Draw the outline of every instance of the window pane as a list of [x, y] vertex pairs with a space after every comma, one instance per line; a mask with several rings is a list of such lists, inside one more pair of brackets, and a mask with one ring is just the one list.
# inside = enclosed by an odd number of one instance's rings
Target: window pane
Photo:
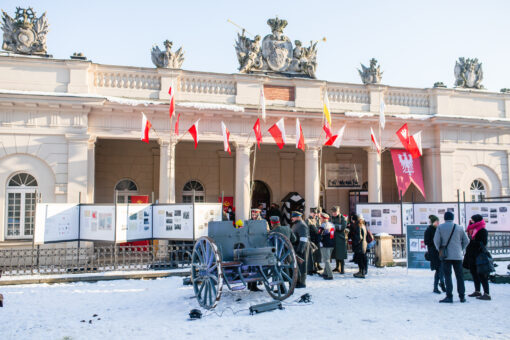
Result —
[[25, 193], [25, 209], [24, 234], [25, 236], [29, 236], [33, 235], [34, 228], [35, 208], [36, 201], [35, 198], [35, 192], [31, 193]]
[[21, 210], [20, 201], [21, 193], [8, 193], [8, 209], [7, 232], [7, 236], [16, 236], [20, 235], [20, 222]]

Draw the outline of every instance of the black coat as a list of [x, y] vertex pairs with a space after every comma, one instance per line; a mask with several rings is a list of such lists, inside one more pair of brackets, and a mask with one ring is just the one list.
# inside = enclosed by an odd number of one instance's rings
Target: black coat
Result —
[[335, 227], [335, 244], [334, 248], [333, 257], [337, 260], [343, 260], [347, 258], [347, 241], [348, 235], [347, 222], [345, 218], [340, 214], [337, 216], [331, 216], [331, 222]]
[[485, 247], [488, 242], [488, 231], [484, 228], [479, 230], [476, 234], [474, 239], [471, 239], [466, 249], [466, 252], [464, 258], [463, 264], [464, 268], [469, 269], [473, 268], [476, 269], [476, 259], [478, 255], [482, 252], [482, 243]]
[[352, 248], [355, 255], [362, 255], [366, 253], [367, 244], [366, 241], [366, 229], [364, 225], [360, 225], [359, 222], [355, 222], [357, 223], [354, 223], [354, 227], [352, 235]]
[[431, 225], [430, 224], [425, 232], [424, 239], [425, 245], [427, 246], [429, 257], [430, 255], [430, 269], [434, 271], [435, 270], [439, 270], [440, 268], [441, 263], [439, 257], [439, 253], [435, 246], [434, 242], [434, 238], [437, 228]]

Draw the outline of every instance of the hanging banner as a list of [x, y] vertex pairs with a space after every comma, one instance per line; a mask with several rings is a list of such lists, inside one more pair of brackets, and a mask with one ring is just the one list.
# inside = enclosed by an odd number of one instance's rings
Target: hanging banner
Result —
[[413, 159], [410, 153], [404, 150], [398, 149], [391, 149], [391, 153], [394, 166], [395, 173], [398, 190], [400, 193], [401, 191], [403, 196], [412, 182], [415, 185], [425, 198], [426, 198], [421, 167], [420, 158]]
[[[227, 212], [229, 207], [231, 207], [234, 211], [233, 207], [234, 203], [234, 198], [231, 196], [225, 197], [223, 197], [223, 211]], [[218, 197], [218, 202], [221, 203], [221, 197]]]

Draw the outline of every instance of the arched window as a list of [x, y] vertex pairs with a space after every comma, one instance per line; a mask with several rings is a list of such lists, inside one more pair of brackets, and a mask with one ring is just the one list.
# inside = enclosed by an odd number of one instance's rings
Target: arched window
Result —
[[198, 203], [202, 203], [205, 202], [205, 191], [204, 187], [199, 181], [195, 180], [190, 180], [184, 185], [182, 195], [182, 199], [183, 203], [193, 203], [193, 197], [195, 197], [194, 202]]
[[130, 179], [122, 179], [116, 184], [115, 189], [114, 189], [117, 194], [117, 203], [131, 203], [131, 197], [129, 196], [136, 195], [137, 195], [138, 191], [138, 188], [135, 182]]
[[36, 179], [31, 175], [27, 173], [17, 173], [11, 177], [8, 181], [6, 192], [7, 200], [6, 198], [7, 205], [6, 238], [11, 239], [15, 239], [32, 238], [34, 229], [35, 219], [36, 193], [38, 184]]
[[471, 183], [470, 188], [471, 200], [474, 202], [483, 200], [482, 199], [482, 197], [486, 197], [486, 190], [485, 186], [483, 182], [479, 180], [475, 180]]

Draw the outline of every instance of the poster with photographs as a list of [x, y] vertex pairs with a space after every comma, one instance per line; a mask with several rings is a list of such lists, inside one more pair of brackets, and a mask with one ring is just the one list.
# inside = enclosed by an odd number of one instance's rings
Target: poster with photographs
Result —
[[193, 240], [193, 204], [170, 204], [166, 205], [153, 205], [153, 216], [154, 220], [153, 227], [154, 228], [153, 233], [155, 239], [189, 240]]
[[37, 203], [36, 209], [34, 239], [35, 244], [41, 244], [55, 242], [71, 241], [79, 239], [78, 238], [79, 223], [78, 218], [79, 209], [77, 204], [40, 203]]
[[510, 202], [505, 202], [497, 203], [493, 202], [489, 203], [481, 202], [475, 202], [471, 203], [466, 203], [466, 218], [468, 222], [471, 217], [476, 214], [480, 214], [484, 219], [486, 223], [486, 227], [488, 231], [500, 232], [501, 231], [510, 231]]
[[135, 240], [150, 239], [152, 238], [152, 210], [150, 204], [117, 204], [117, 214], [116, 218], [117, 222], [116, 238], [116, 242], [127, 242]]
[[202, 236], [208, 236], [208, 221], [222, 221], [222, 203], [200, 203], [195, 205], [194, 214], [195, 221], [194, 228], [194, 234], [195, 240]]
[[356, 204], [356, 210], [357, 214], [362, 214], [368, 227], [373, 234], [381, 233], [396, 234], [402, 234], [401, 225], [401, 211], [400, 204], [366, 204]]
[[99, 241], [106, 241], [115, 242], [115, 236], [114, 231], [115, 229], [115, 205], [82, 205], [80, 208], [80, 240]]
[[331, 189], [347, 188], [352, 189], [361, 189], [363, 182], [362, 174], [363, 175], [361, 163], [326, 163], [325, 166], [326, 188]]
[[403, 232], [406, 233], [407, 229], [407, 225], [413, 224], [414, 222], [414, 205], [411, 203], [404, 203], [402, 204], [403, 212]]
[[459, 206], [457, 202], [453, 202], [449, 203], [414, 203], [414, 223], [421, 225], [429, 225], [429, 215], [436, 215], [439, 219], [440, 223], [444, 223], [444, 214], [447, 212], [452, 212], [455, 217], [454, 221], [458, 224], [463, 224], [459, 222], [460, 214], [458, 210]]

